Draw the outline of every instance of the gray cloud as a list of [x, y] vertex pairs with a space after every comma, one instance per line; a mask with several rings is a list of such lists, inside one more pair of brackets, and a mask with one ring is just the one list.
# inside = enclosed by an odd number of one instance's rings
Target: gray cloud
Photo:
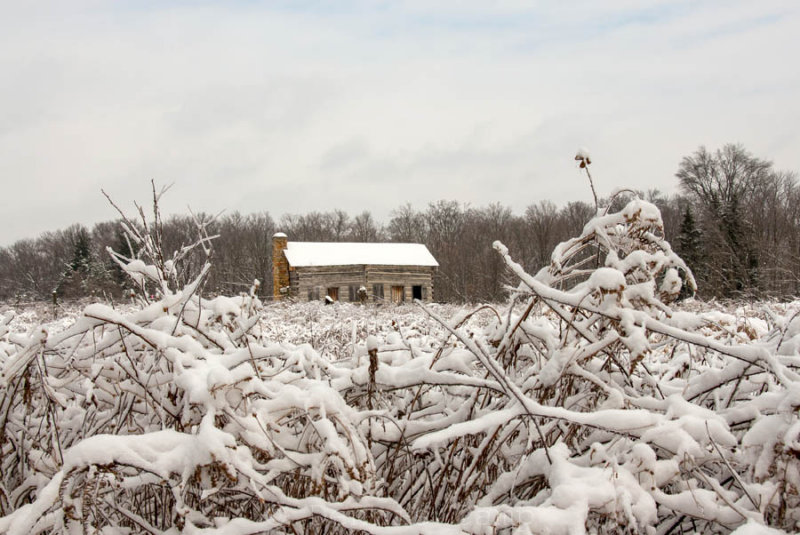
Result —
[[51, 3], [46, 10], [8, 2], [0, 19], [0, 174], [6, 198], [0, 228], [0, 245], [79, 221], [87, 224], [115, 216], [98, 191], [102, 186], [123, 204], [146, 198], [150, 179], [176, 184], [164, 201], [167, 211], [269, 210], [273, 215], [337, 207], [352, 211], [370, 208], [380, 217], [406, 201], [423, 204], [444, 197], [477, 204], [498, 201], [518, 209], [545, 197], [560, 203], [589, 195], [571, 157], [578, 145], [593, 150], [596, 181], [602, 191], [624, 186], [673, 190], [676, 163], [697, 146], [739, 142], [782, 168], [797, 168], [800, 75], [789, 59], [800, 43], [800, 16], [793, 2], [638, 2], [632, 1], [562, 3], [498, 2], [427, 2], [412, 0], [400, 3], [320, 2], [301, 9], [294, 3], [127, 3]]

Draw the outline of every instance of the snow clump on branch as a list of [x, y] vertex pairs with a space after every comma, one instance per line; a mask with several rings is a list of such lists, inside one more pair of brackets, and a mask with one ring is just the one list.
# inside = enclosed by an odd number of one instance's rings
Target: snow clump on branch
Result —
[[[110, 532], [252, 534], [268, 532], [410, 534], [500, 533], [675, 532], [747, 533], [759, 529], [796, 530], [800, 521], [800, 424], [797, 417], [800, 357], [795, 306], [757, 317], [681, 309], [676, 300], [682, 286], [694, 288], [692, 273], [664, 239], [660, 215], [654, 205], [635, 199], [617, 213], [598, 214], [577, 237], [556, 246], [550, 264], [534, 275], [525, 272], [501, 243], [494, 244], [508, 268], [520, 281], [504, 309], [486, 305], [444, 319], [438, 306], [421, 307], [427, 317], [406, 308], [322, 307], [317, 304], [263, 306], [254, 293], [206, 300], [200, 292], [208, 263], [183, 285], [176, 285], [182, 257], [165, 260], [146, 225], [136, 228], [147, 255], [115, 258], [143, 292], [137, 309], [119, 310], [100, 304], [88, 306], [73, 325], [59, 333], [37, 326], [24, 335], [11, 332], [12, 314], [0, 318], [0, 533]], [[200, 227], [199, 248], [209, 245], [204, 227]]]

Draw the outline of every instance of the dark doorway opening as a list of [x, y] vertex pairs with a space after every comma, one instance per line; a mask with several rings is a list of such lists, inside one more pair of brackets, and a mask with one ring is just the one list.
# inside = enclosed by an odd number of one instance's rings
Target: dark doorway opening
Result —
[[419, 285], [414, 285], [416, 286], [412, 286], [412, 295], [413, 299], [417, 299], [422, 300], [423, 296], [423, 287]]

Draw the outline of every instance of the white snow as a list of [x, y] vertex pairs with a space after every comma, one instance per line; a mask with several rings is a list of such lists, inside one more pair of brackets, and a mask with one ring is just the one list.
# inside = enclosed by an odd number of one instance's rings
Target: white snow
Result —
[[[800, 370], [798, 304], [770, 303], [724, 309], [717, 303], [673, 303], [681, 284], [694, 284], [683, 263], [660, 236], [661, 217], [652, 205], [635, 200], [620, 212], [594, 218], [581, 236], [558, 246], [551, 264], [534, 276], [525, 272], [501, 243], [495, 246], [509, 270], [521, 280], [513, 302], [478, 307], [385, 307], [280, 303], [264, 306], [253, 294], [205, 299], [196, 291], [199, 280], [135, 306], [92, 304], [52, 322], [48, 311], [0, 311], [1, 439], [0, 531], [22, 535], [137, 532], [236, 535], [264, 532], [357, 532], [398, 535], [425, 534], [667, 532], [774, 534], [800, 526]], [[138, 259], [123, 266], [134, 280], [162, 281], [179, 263], [159, 269]], [[592, 246], [606, 253], [593, 259]]]
[[319, 266], [362, 265], [385, 265], [424, 266], [437, 267], [438, 263], [424, 244], [398, 243], [365, 243], [343, 242], [297, 242], [289, 241], [285, 253], [290, 265], [298, 267]]

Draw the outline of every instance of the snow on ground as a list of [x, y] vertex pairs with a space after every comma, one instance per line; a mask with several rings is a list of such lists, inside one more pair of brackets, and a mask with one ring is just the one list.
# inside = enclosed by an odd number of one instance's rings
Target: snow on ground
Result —
[[196, 294], [202, 277], [180, 289], [163, 273], [137, 270], [160, 288], [155, 299], [144, 291], [136, 303], [83, 305], [60, 310], [55, 320], [49, 307], [2, 311], [0, 331], [0, 533], [328, 533], [576, 533], [622, 531], [648, 533], [773, 533], [800, 529], [800, 303], [729, 304], [674, 301], [683, 285], [694, 285], [690, 272], [660, 237], [660, 218], [654, 206], [635, 200], [618, 213], [595, 218], [579, 236], [556, 247], [551, 265], [536, 274], [525, 273], [499, 242], [494, 246], [519, 282], [508, 302], [490, 305], [368, 306], [310, 303], [264, 305], [251, 294], [203, 299]]

